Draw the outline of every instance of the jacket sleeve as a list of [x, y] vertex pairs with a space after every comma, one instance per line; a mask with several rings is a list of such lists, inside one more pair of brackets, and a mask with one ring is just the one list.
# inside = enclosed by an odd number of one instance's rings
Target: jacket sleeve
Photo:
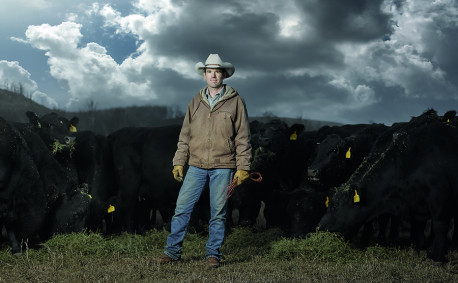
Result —
[[182, 165], [182, 166], [186, 165], [189, 159], [189, 151], [190, 129], [190, 124], [191, 114], [190, 112], [192, 101], [188, 106], [182, 126], [179, 136], [177, 146], [177, 150], [175, 153], [173, 160], [173, 164], [174, 166], [178, 165]]
[[236, 135], [235, 137], [236, 155], [236, 160], [237, 170], [242, 170], [249, 171], [251, 163], [251, 150], [252, 150], [250, 141], [251, 137], [248, 118], [248, 114], [244, 100], [239, 96], [239, 101], [237, 109]]

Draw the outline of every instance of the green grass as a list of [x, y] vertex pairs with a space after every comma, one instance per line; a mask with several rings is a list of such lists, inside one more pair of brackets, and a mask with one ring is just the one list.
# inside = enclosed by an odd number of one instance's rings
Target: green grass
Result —
[[338, 235], [324, 232], [317, 232], [301, 239], [292, 239], [284, 238], [279, 230], [272, 229], [261, 232], [255, 232], [247, 228], [235, 228], [227, 238], [222, 249], [224, 256], [221, 267], [215, 270], [206, 269], [205, 254], [206, 235], [188, 234], [185, 240], [182, 261], [160, 266], [151, 260], [160, 255], [163, 251], [167, 235], [166, 231], [151, 231], [143, 235], [124, 234], [106, 237], [96, 233], [86, 232], [64, 235], [56, 235], [36, 248], [27, 248], [22, 256], [14, 257], [6, 243], [2, 243], [0, 253], [0, 282], [458, 282], [458, 255], [455, 251], [448, 254], [449, 262], [441, 265], [434, 263], [410, 249], [384, 248], [377, 246], [372, 246], [364, 250], [354, 249]]

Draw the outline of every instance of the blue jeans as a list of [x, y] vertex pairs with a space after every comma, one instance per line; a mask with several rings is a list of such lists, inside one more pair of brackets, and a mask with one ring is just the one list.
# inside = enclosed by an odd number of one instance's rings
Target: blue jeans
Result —
[[225, 234], [227, 200], [225, 200], [225, 194], [227, 187], [232, 181], [235, 169], [202, 169], [194, 166], [190, 166], [185, 177], [177, 199], [175, 213], [171, 221], [171, 232], [167, 238], [167, 246], [165, 246], [165, 254], [176, 260], [180, 259], [182, 252], [182, 244], [186, 234], [192, 211], [206, 185], [208, 179], [209, 180], [210, 196], [210, 205], [209, 238], [206, 245], [206, 257], [215, 257], [220, 261], [221, 255], [220, 249], [223, 243]]

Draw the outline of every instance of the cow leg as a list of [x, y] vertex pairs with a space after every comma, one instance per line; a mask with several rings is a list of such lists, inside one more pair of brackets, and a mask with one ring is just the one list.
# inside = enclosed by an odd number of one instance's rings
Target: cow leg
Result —
[[438, 220], [432, 222], [432, 231], [434, 234], [432, 249], [428, 257], [434, 260], [435, 261], [441, 262], [445, 262], [446, 260], [445, 256], [446, 250], [446, 246], [447, 234], [449, 225], [449, 221], [436, 221]]
[[390, 220], [390, 224], [388, 234], [388, 244], [393, 245], [397, 245], [395, 244], [399, 243], [400, 234], [400, 230], [401, 222], [399, 217], [395, 215], [391, 215]]
[[11, 249], [12, 249], [12, 254], [17, 256], [22, 255], [22, 251], [21, 246], [18, 240], [17, 239], [15, 234], [12, 228], [10, 227], [6, 227], [8, 237]]
[[[134, 226], [137, 234], [143, 234], [146, 230], [150, 230], [152, 227], [151, 215], [152, 205], [151, 207], [152, 200], [147, 198], [147, 197], [140, 195], [138, 197], [138, 203], [136, 209], [134, 220]], [[143, 187], [146, 185], [144, 184], [141, 186]]]
[[377, 238], [377, 243], [381, 246], [385, 246], [387, 245], [387, 241], [386, 234], [390, 218], [390, 214], [383, 214], [378, 217], [378, 226], [379, 226]]
[[[121, 226], [126, 232], [130, 233], [134, 233], [136, 228], [135, 225], [137, 222], [135, 218], [138, 214], [138, 205], [139, 207], [138, 194], [140, 185], [139, 182], [136, 182], [137, 179], [125, 177], [126, 178], [119, 178], [124, 182], [120, 182], [120, 198], [119, 196], [120, 204], [119, 202], [120, 210], [120, 218]], [[131, 180], [129, 185], [126, 180]]]
[[451, 241], [451, 245], [453, 249], [458, 249], [458, 216], [455, 215], [453, 221], [453, 232]]
[[425, 249], [426, 245], [425, 242], [426, 242], [424, 230], [426, 225], [426, 221], [424, 220], [419, 220], [412, 217], [411, 219], [411, 223], [410, 240], [413, 244], [417, 250], [421, 250]]
[[246, 203], [245, 207], [241, 206], [240, 208], [239, 206], [239, 219], [238, 224], [241, 226], [248, 227], [252, 227], [256, 222], [256, 218], [258, 217], [260, 209], [261, 209], [261, 201], [256, 201], [258, 202], [250, 203]]

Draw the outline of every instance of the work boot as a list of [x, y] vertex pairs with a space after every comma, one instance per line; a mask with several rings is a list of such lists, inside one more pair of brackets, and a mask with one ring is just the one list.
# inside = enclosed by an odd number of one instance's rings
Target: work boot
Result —
[[165, 254], [163, 254], [157, 258], [153, 259], [153, 262], [161, 264], [165, 264], [177, 261], [177, 260], [172, 259], [171, 257], [164, 253]]
[[207, 264], [208, 268], [218, 268], [220, 265], [219, 260], [217, 258], [213, 257], [209, 257], [207, 260]]

